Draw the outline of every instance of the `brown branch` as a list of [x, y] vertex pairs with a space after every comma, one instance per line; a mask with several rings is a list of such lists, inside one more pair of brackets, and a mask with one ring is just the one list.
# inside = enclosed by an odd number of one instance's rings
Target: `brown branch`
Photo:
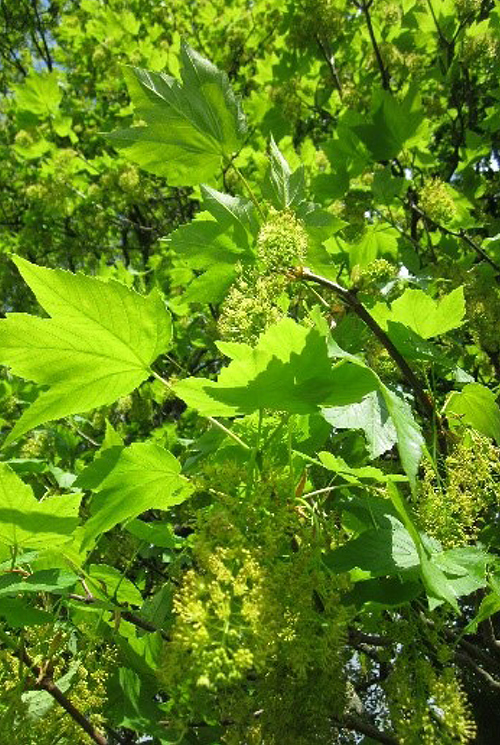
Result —
[[37, 42], [36, 45], [41, 54], [42, 57], [45, 61], [50, 72], [53, 70], [53, 64], [52, 59], [48, 45], [43, 28], [43, 24], [38, 8], [37, 0], [32, 0], [32, 5], [37, 23], [37, 28], [41, 37], [44, 51], [45, 51], [45, 56], [41, 51]]
[[463, 651], [457, 651], [455, 654], [455, 659], [468, 667], [483, 679], [489, 687], [496, 691], [500, 691], [500, 681], [496, 679], [488, 672], [472, 659], [473, 658]]
[[106, 737], [98, 731], [82, 713], [65, 695], [55, 683], [52, 677], [49, 664], [43, 667], [36, 665], [23, 647], [17, 648], [15, 644], [8, 634], [1, 632], [0, 637], [12, 651], [13, 654], [28, 668], [35, 678], [35, 687], [41, 690], [45, 690], [89, 736], [97, 745], [108, 745], [108, 741]]
[[359, 716], [353, 713], [349, 713], [336, 722], [337, 726], [343, 728], [341, 727], [357, 732], [385, 745], [399, 745], [399, 740], [395, 738], [395, 737], [380, 730], [370, 722]]
[[[118, 606], [109, 611], [119, 613], [120, 617], [143, 630], [153, 633], [158, 631], [164, 639], [169, 640], [170, 638], [166, 632], [137, 615], [132, 612]], [[101, 601], [90, 593], [84, 596], [72, 593], [66, 597], [71, 600], [84, 603], [89, 605], [98, 603]]]
[[341, 102], [343, 98], [343, 93], [342, 86], [338, 71], [336, 67], [334, 55], [330, 54], [323, 43], [318, 32], [315, 37], [317, 43], [329, 69], [333, 82], [339, 94]]
[[386, 333], [359, 300], [356, 294], [335, 282], [314, 273], [303, 267], [296, 270], [295, 275], [297, 279], [314, 282], [332, 291], [363, 320], [387, 351], [399, 368], [426, 416], [433, 418], [435, 413], [433, 403], [417, 376]]
[[390, 75], [384, 63], [375, 35], [369, 10], [374, 0], [369, 0], [369, 2], [358, 2], [354, 0], [354, 3], [357, 8], [362, 11], [365, 17], [372, 45], [380, 72], [382, 79], [382, 88], [390, 93]]
[[437, 223], [427, 216], [425, 212], [418, 207], [413, 201], [410, 206], [411, 206], [412, 210], [425, 219], [428, 223], [432, 223], [439, 230], [445, 234], [448, 235], [459, 238], [471, 248], [475, 251], [478, 256], [485, 261], [498, 273], [500, 273], [500, 266], [493, 260], [489, 256], [482, 247], [477, 244], [467, 233], [465, 230], [454, 231], [446, 227], [441, 224]]

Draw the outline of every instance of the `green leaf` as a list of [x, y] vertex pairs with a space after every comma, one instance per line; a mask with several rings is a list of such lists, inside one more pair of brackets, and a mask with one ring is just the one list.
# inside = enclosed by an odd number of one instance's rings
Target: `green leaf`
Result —
[[375, 160], [384, 161], [397, 156], [404, 145], [410, 147], [418, 143], [425, 131], [425, 114], [415, 88], [411, 88], [405, 97], [400, 103], [394, 95], [384, 90], [377, 89], [372, 103], [372, 119], [371, 123], [355, 126], [353, 129], [370, 150]]
[[413, 580], [404, 581], [401, 577], [389, 577], [387, 578], [376, 578], [361, 582], [356, 583], [353, 589], [344, 595], [342, 601], [346, 605], [354, 605], [359, 608], [366, 604], [370, 604], [377, 608], [392, 608], [407, 604], [420, 595], [422, 591], [421, 583]]
[[402, 571], [418, 567], [420, 562], [417, 549], [409, 533], [398, 520], [388, 514], [386, 520], [388, 527], [365, 530], [361, 535], [344, 545], [325, 555], [324, 560], [328, 567], [336, 572], [347, 572], [356, 567], [369, 572], [372, 577], [399, 575]]
[[90, 564], [86, 570], [92, 585], [92, 594], [99, 598], [105, 599], [110, 598], [119, 603], [125, 603], [132, 605], [141, 606], [143, 601], [142, 596], [138, 588], [115, 567], [104, 564]]
[[357, 244], [349, 248], [349, 260], [351, 268], [357, 265], [363, 268], [368, 267], [375, 259], [381, 256], [395, 256], [397, 253], [397, 233], [391, 226], [371, 226], [365, 233]]
[[325, 468], [341, 475], [342, 477], [355, 483], [360, 483], [360, 479], [371, 479], [380, 482], [386, 482], [389, 480], [401, 480], [405, 481], [406, 477], [395, 474], [387, 474], [378, 468], [371, 466], [363, 466], [355, 468], [350, 466], [340, 457], [328, 452], [323, 451], [317, 454], [321, 462]]
[[215, 220], [196, 219], [192, 222], [182, 226], [170, 234], [166, 242], [191, 269], [198, 270], [205, 270], [212, 265], [216, 267], [222, 264], [235, 264], [239, 261], [250, 258], [247, 245], [237, 245], [231, 231]]
[[451, 393], [445, 406], [445, 411], [451, 422], [456, 417], [464, 424], [472, 427], [483, 434], [494, 439], [500, 444], [500, 408], [496, 402], [496, 398], [492, 391], [478, 383], [468, 383], [460, 393], [455, 391]]
[[410, 406], [402, 397], [381, 383], [380, 390], [397, 434], [398, 448], [403, 467], [409, 478], [413, 490], [415, 487], [417, 474], [425, 440], [419, 426], [414, 417]]
[[155, 734], [159, 737], [169, 735], [164, 725], [158, 725], [161, 718], [161, 712], [154, 700], [156, 690], [151, 687], [151, 681], [144, 676], [140, 676], [129, 668], [120, 667], [110, 681], [108, 707], [109, 713], [115, 725], [121, 727], [126, 727], [133, 730]]
[[[464, 633], [475, 633], [479, 624], [483, 622], [492, 616], [500, 612], [500, 596], [495, 592], [491, 592], [482, 599], [479, 609], [477, 613], [467, 626]], [[0, 607], [0, 613], [1, 611], [1, 605]]]
[[171, 185], [195, 185], [211, 179], [221, 167], [223, 158], [229, 158], [239, 147], [245, 128], [243, 116], [225, 74], [184, 43], [181, 49], [181, 82], [164, 73], [151, 72], [137, 68], [127, 68], [126, 73], [127, 84], [138, 118], [144, 121], [145, 125], [110, 133], [109, 137], [117, 148], [124, 151], [127, 157], [149, 172], [167, 177]]
[[378, 304], [370, 311], [374, 318], [386, 329], [388, 322], [398, 322], [408, 327], [425, 339], [443, 334], [462, 325], [465, 314], [465, 303], [463, 287], [458, 287], [450, 293], [442, 297], [438, 302], [421, 290], [409, 288], [396, 300], [392, 304], [390, 309], [383, 303]]
[[164, 548], [174, 548], [178, 543], [180, 539], [175, 535], [170, 524], [162, 522], [145, 522], [136, 518], [126, 525], [126, 530], [133, 535], [148, 544]]
[[41, 592], [63, 595], [67, 593], [71, 587], [75, 585], [78, 579], [77, 575], [66, 570], [56, 569], [48, 569], [36, 572], [26, 578], [14, 573], [9, 573], [5, 574], [0, 577], [0, 596], [1, 598], [14, 594], [37, 594]]
[[168, 346], [171, 336], [171, 322], [160, 296], [155, 292], [145, 297], [113, 280], [106, 282], [97, 278], [71, 274], [63, 270], [42, 268], [16, 256], [14, 261], [23, 277], [51, 318], [43, 318], [15, 313], [0, 321], [0, 362], [10, 366], [14, 373], [48, 387], [22, 416], [6, 440], [6, 444], [42, 423], [111, 403], [140, 385], [150, 374], [149, 366]]
[[209, 211], [223, 230], [233, 227], [235, 239], [240, 247], [248, 247], [249, 241], [249, 234], [256, 236], [259, 227], [253, 203], [244, 197], [230, 195], [216, 190], [206, 185], [201, 185], [201, 191], [203, 198], [203, 207]]
[[278, 210], [282, 210], [292, 206], [300, 204], [305, 198], [305, 190], [304, 169], [302, 165], [294, 172], [292, 172], [288, 163], [280, 151], [271, 135], [270, 146], [270, 156], [268, 169], [262, 187], [262, 192], [264, 197]]
[[371, 391], [358, 403], [354, 403], [346, 406], [326, 408], [321, 412], [328, 423], [338, 429], [361, 429], [365, 434], [369, 453], [371, 458], [376, 458], [393, 447], [397, 440], [397, 433], [393, 422], [389, 415], [384, 399], [380, 391]]
[[32, 70], [29, 75], [25, 78], [24, 82], [14, 86], [17, 107], [23, 111], [28, 111], [40, 118], [51, 116], [55, 116], [58, 112], [63, 93], [58, 84], [60, 73], [56, 71], [48, 72], [36, 72]]
[[315, 413], [321, 404], [346, 404], [359, 400], [376, 386], [376, 378], [368, 368], [343, 361], [332, 367], [325, 338], [315, 329], [308, 329], [287, 318], [269, 328], [260, 338], [255, 349], [245, 344], [229, 344], [219, 343], [219, 349], [234, 359], [220, 374], [217, 382], [201, 378], [190, 378], [175, 385], [175, 392], [188, 404], [206, 416], [229, 416], [248, 413], [265, 408], [277, 411], [282, 410], [298, 414]]
[[10, 627], [22, 629], [28, 626], [41, 625], [49, 623], [53, 623], [55, 619], [53, 614], [28, 605], [26, 601], [18, 598], [1, 597], [0, 602], [0, 615]]
[[39, 501], [34, 497], [31, 487], [24, 483], [9, 466], [0, 463], [0, 543], [18, 547], [42, 548], [59, 546], [70, 540], [71, 535], [78, 525], [78, 514], [81, 497], [80, 493], [64, 496], [53, 496]]
[[83, 544], [84, 548], [90, 546], [96, 537], [120, 523], [151, 509], [167, 510], [172, 506], [183, 502], [190, 495], [190, 487], [186, 479], [180, 475], [180, 464], [171, 453], [154, 443], [136, 443], [126, 448], [110, 448], [80, 475], [76, 483], [79, 487], [92, 489], [97, 492], [91, 503], [92, 516], [85, 525]]

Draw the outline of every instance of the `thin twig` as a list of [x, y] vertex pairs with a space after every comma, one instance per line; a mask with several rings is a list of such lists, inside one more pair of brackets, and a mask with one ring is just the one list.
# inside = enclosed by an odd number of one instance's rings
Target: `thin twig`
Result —
[[316, 32], [315, 37], [316, 41], [325, 60], [330, 72], [332, 79], [337, 90], [341, 101], [343, 98], [343, 93], [342, 86], [338, 71], [336, 67], [334, 55], [330, 53], [323, 43], [320, 34]]
[[337, 726], [346, 728], [353, 731], [358, 732], [384, 745], [399, 745], [399, 740], [393, 736], [380, 730], [370, 722], [353, 713], [349, 713], [337, 722]]
[[[109, 610], [119, 613], [120, 617], [129, 622], [133, 625], [146, 631], [153, 633], [158, 631], [166, 640], [171, 639], [169, 635], [161, 629], [138, 616], [132, 612], [119, 606]], [[68, 599], [90, 605], [95, 604], [100, 602], [99, 598], [94, 597], [92, 594], [82, 595], [72, 593], [67, 595]]]
[[48, 669], [50, 668], [40, 667], [34, 663], [24, 648], [25, 647], [18, 648], [15, 643], [8, 634], [0, 630], [0, 638], [11, 650], [14, 655], [28, 668], [35, 678], [36, 682], [36, 688], [44, 690], [52, 696], [69, 715], [89, 736], [97, 745], [109, 745], [107, 740], [91, 723], [82, 713], [65, 695], [55, 683]]
[[[213, 417], [209, 416], [206, 417], [209, 422], [223, 431], [226, 435], [230, 437], [241, 446], [248, 451], [253, 449], [247, 444], [237, 435], [228, 428], [221, 422]], [[164, 385], [171, 390], [173, 390], [172, 385], [164, 378], [154, 371], [151, 371], [151, 374], [159, 381]]]
[[317, 283], [328, 289], [332, 290], [337, 296], [361, 318], [385, 348], [399, 368], [414, 394], [424, 413], [431, 418], [434, 416], [434, 406], [428, 394], [412, 369], [393, 343], [386, 333], [359, 300], [356, 294], [339, 284], [319, 275], [315, 274], [303, 266], [297, 270], [295, 274], [296, 278]]
[[390, 75], [384, 63], [375, 35], [369, 10], [374, 0], [367, 2], [358, 2], [354, 0], [354, 3], [358, 9], [362, 11], [365, 17], [372, 45], [382, 79], [382, 88], [390, 93]]

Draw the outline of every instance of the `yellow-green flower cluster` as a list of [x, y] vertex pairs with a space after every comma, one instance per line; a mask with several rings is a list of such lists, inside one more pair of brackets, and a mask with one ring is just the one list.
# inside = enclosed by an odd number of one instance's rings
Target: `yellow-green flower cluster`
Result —
[[362, 289], [369, 289], [373, 290], [378, 285], [383, 285], [392, 280], [397, 276], [397, 266], [382, 258], [378, 258], [371, 262], [366, 266], [355, 265], [352, 270], [351, 275], [351, 280], [356, 287]]
[[[116, 663], [116, 655], [110, 647], [91, 648], [81, 659], [80, 664], [68, 652], [69, 634], [59, 631], [54, 632], [53, 627], [31, 627], [25, 631], [26, 648], [34, 664], [42, 666], [50, 660], [53, 679], [56, 681], [72, 669], [73, 675], [70, 688], [65, 692], [70, 701], [74, 701], [81, 713], [97, 728], [102, 728], [104, 721], [102, 711], [107, 699], [107, 681]], [[93, 741], [69, 715], [54, 702], [43, 717], [29, 717], [27, 701], [22, 694], [36, 689], [34, 680], [26, 669], [22, 669], [16, 657], [3, 649], [0, 653], [0, 717], [2, 725], [2, 737], [24, 745], [52, 745], [57, 742], [63, 745], [71, 745], [77, 742], [83, 745], [90, 745]]]
[[284, 314], [276, 304], [277, 297], [281, 294], [283, 287], [283, 277], [279, 275], [260, 274], [256, 269], [242, 270], [236, 281], [232, 286], [223, 304], [218, 323], [219, 332], [222, 338], [226, 340], [254, 344], [262, 333], [270, 326], [280, 320]]
[[[193, 548], [194, 567], [186, 572], [174, 602], [175, 619], [171, 641], [166, 644], [161, 676], [170, 700], [171, 724], [196, 715], [233, 721], [223, 742], [259, 742], [274, 745], [297, 745], [326, 742], [330, 736], [332, 715], [341, 712], [344, 704], [344, 659], [346, 612], [338, 601], [343, 579], [334, 579], [326, 573], [315, 549], [308, 548], [308, 541], [301, 540], [302, 518], [283, 498], [275, 484], [270, 488], [264, 482], [252, 498], [223, 499], [200, 517], [200, 529], [195, 538]], [[292, 539], [305, 548], [293, 551]], [[257, 722], [253, 713], [258, 710], [262, 712]]]
[[469, 277], [465, 287], [465, 294], [467, 306], [467, 314], [470, 321], [470, 329], [475, 342], [487, 352], [495, 354], [500, 351], [500, 335], [498, 331], [498, 320], [500, 316], [500, 288], [492, 281], [490, 276], [476, 272], [473, 277]]
[[280, 272], [284, 273], [296, 266], [304, 264], [306, 258], [308, 242], [306, 232], [302, 224], [289, 209], [278, 212], [273, 212], [265, 224], [261, 228], [257, 240], [257, 256], [267, 272]]
[[438, 178], [434, 178], [426, 180], [419, 194], [419, 205], [422, 210], [429, 219], [438, 224], [448, 224], [453, 220], [457, 213], [456, 207], [445, 183]]
[[443, 669], [439, 674], [426, 657], [408, 651], [408, 648], [399, 654], [387, 686], [391, 717], [399, 742], [404, 745], [466, 745], [474, 739], [476, 730], [467, 699], [454, 670], [450, 667]]
[[446, 470], [447, 476], [445, 482], [440, 481], [430, 464], [424, 464], [424, 476], [422, 480], [418, 509], [423, 528], [431, 535], [437, 538], [446, 547], [463, 546], [476, 538], [488, 514], [498, 503], [498, 479], [500, 475], [500, 449], [494, 446], [489, 439], [472, 431], [467, 431], [446, 459]]

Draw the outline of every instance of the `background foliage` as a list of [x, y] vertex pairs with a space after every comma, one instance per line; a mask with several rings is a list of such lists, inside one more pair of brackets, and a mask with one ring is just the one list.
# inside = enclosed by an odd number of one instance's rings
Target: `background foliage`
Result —
[[2, 460], [0, 467], [0, 730], [5, 741], [42, 745], [85, 743], [219, 744], [384, 743], [391, 745], [497, 743], [500, 676], [500, 601], [499, 536], [500, 412], [497, 403], [500, 362], [499, 86], [500, 4], [491, 0], [253, 0], [0, 0], [0, 277], [2, 305], [0, 328]]

